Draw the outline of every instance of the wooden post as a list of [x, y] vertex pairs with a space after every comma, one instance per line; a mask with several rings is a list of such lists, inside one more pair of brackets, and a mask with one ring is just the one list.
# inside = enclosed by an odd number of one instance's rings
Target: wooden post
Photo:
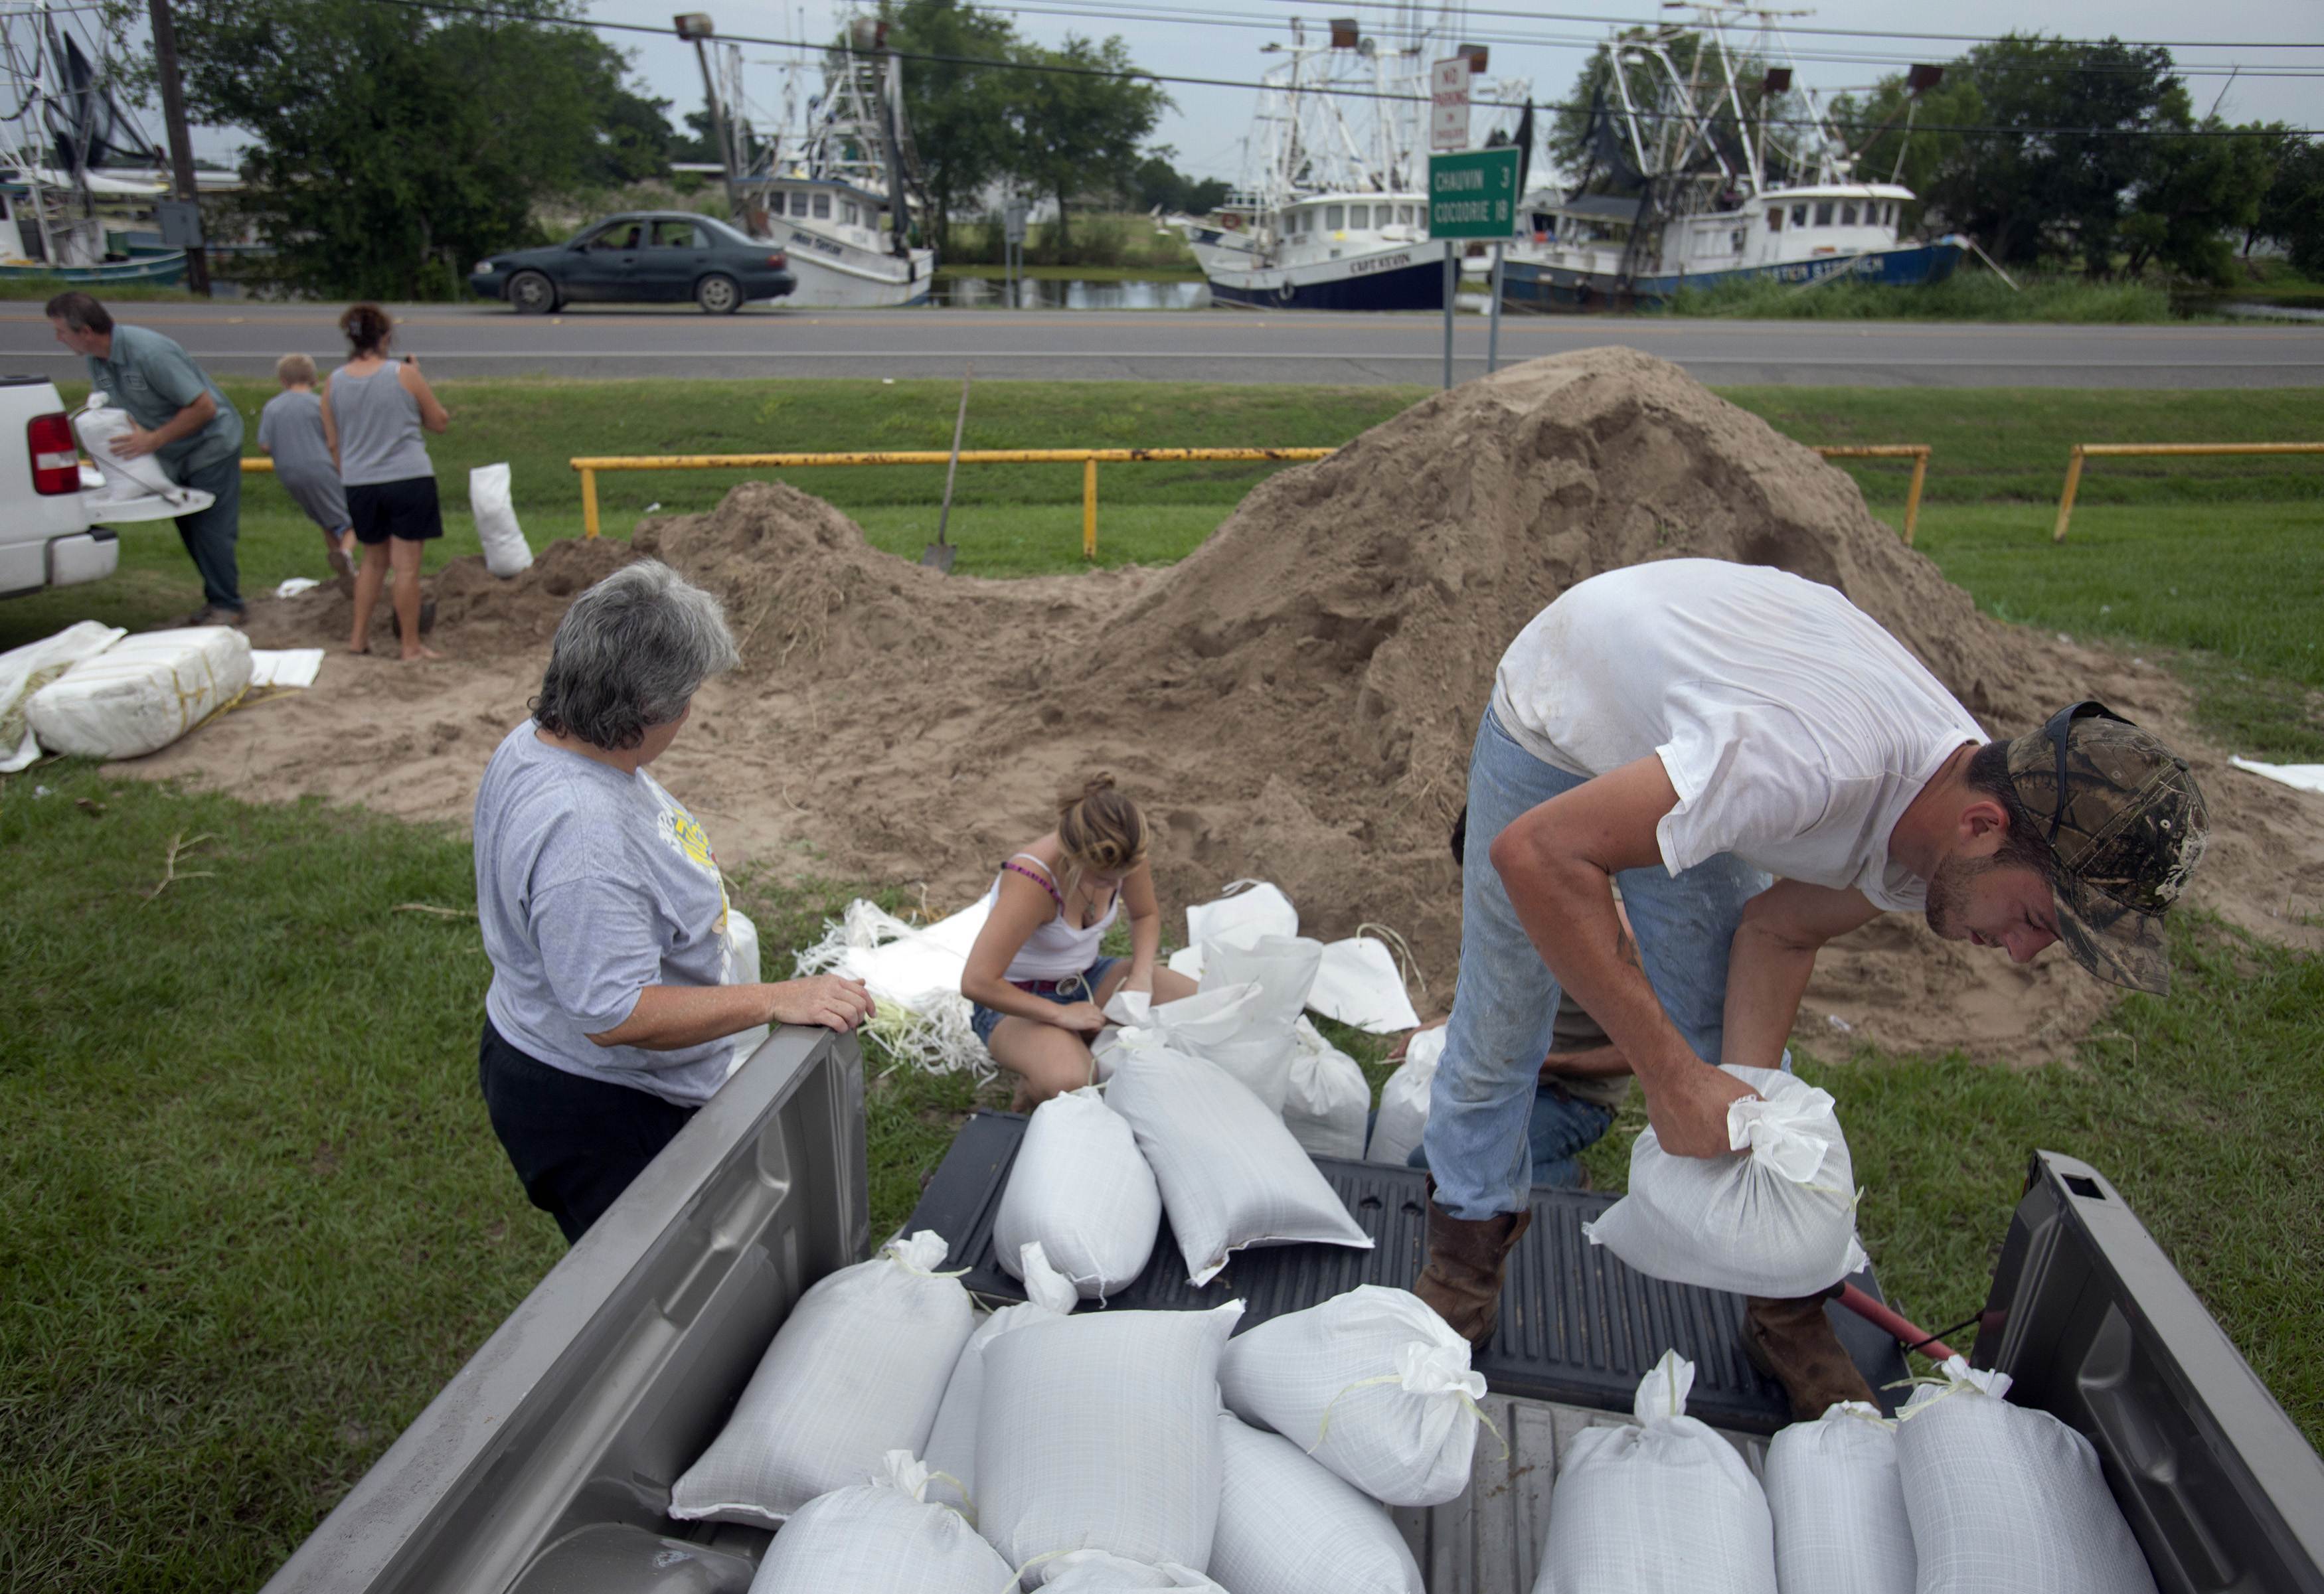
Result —
[[[164, 116], [171, 150], [174, 185], [178, 197], [191, 203], [198, 200], [184, 106], [170, 0], [150, 0], [150, 14]], [[187, 281], [189, 290], [206, 297], [212, 291], [204, 246], [198, 244], [187, 248]]]
[[585, 532], [585, 538], [595, 539], [600, 536], [600, 519], [595, 470], [586, 467], [580, 471]]
[[1083, 511], [1084, 550], [1085, 559], [1094, 560], [1097, 551], [1097, 460], [1093, 457], [1085, 457], [1084, 461], [1084, 490]]
[[2078, 445], [2072, 448], [2053, 533], [2053, 543], [2061, 543], [2065, 539], [2084, 462], [2084, 447]]
[[1914, 545], [1917, 520], [1929, 459], [1929, 449], [1923, 447], [1915, 453], [1914, 467], [1909, 488], [1904, 524], [1904, 540], [1908, 548]]

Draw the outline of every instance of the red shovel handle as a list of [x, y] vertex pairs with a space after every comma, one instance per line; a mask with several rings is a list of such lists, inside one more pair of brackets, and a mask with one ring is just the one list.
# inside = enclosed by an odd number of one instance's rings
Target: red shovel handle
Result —
[[1843, 1285], [1839, 1296], [1840, 1304], [1894, 1337], [1907, 1349], [1917, 1349], [1941, 1363], [1958, 1353], [1944, 1342], [1932, 1340], [1922, 1329], [1853, 1285]]

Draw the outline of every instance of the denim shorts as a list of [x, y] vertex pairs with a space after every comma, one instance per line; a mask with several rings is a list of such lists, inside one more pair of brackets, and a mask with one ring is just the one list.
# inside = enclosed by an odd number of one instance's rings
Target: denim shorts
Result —
[[[1010, 981], [1022, 991], [1062, 1006], [1096, 1000], [1096, 994], [1113, 967], [1124, 960], [1106, 955], [1100, 958], [1082, 973], [1054, 981]], [[993, 1028], [1008, 1015], [980, 1004], [973, 1004], [972, 1027], [979, 1039], [989, 1046]]]

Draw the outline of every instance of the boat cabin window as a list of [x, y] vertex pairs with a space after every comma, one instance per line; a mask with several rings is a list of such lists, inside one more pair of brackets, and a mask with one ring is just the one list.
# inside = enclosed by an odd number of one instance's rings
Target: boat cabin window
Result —
[[1784, 212], [1780, 206], [1769, 210], [1766, 214], [1766, 222], [1769, 232], [1779, 232], [1783, 228]]
[[843, 217], [847, 224], [855, 225], [860, 224], [861, 212], [859, 207], [854, 201], [844, 202]]
[[652, 243], [655, 247], [683, 249], [701, 249], [708, 246], [699, 229], [692, 223], [672, 220], [661, 220], [653, 224]]
[[1858, 225], [1858, 207], [1851, 202], [1843, 205], [1841, 208], [1841, 225], [1850, 226]]
[[826, 193], [816, 193], [812, 196], [812, 213], [815, 218], [828, 219], [832, 216], [831, 196]]
[[1790, 217], [1791, 224], [1794, 228], [1808, 226], [1808, 206], [1803, 203], [1792, 205]]
[[1325, 207], [1324, 229], [1328, 231], [1338, 232], [1345, 227], [1345, 207], [1342, 205], [1330, 205]]
[[1736, 228], [1730, 233], [1729, 249], [1731, 253], [1740, 253], [1744, 251], [1746, 244], [1747, 228]]
[[1371, 210], [1366, 206], [1351, 206], [1351, 225], [1352, 228], [1361, 229], [1373, 226]]
[[1895, 220], [1895, 206], [1894, 202], [1886, 202], [1881, 207], [1881, 225], [1894, 225]]
[[1814, 225], [1820, 227], [1831, 226], [1833, 221], [1834, 204], [1829, 200], [1816, 203]]
[[807, 215], [809, 203], [807, 195], [803, 191], [791, 191], [788, 195], [788, 204], [789, 217], [805, 218]]

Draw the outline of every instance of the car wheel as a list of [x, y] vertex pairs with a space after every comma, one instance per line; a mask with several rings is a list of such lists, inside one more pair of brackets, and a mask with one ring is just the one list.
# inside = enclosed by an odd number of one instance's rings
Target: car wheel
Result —
[[542, 314], [557, 309], [557, 292], [554, 285], [547, 276], [538, 272], [527, 271], [518, 274], [511, 280], [506, 291], [508, 300], [519, 314]]
[[732, 314], [740, 309], [743, 299], [739, 284], [731, 277], [722, 274], [710, 274], [697, 284], [695, 298], [701, 309], [709, 314]]

